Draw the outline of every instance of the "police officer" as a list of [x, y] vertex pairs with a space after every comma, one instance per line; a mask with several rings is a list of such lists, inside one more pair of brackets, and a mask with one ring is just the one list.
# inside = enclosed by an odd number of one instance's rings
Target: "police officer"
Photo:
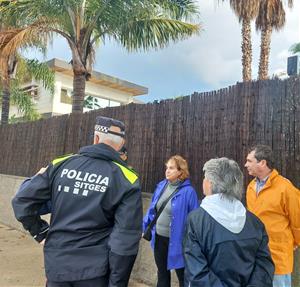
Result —
[[[78, 154], [55, 159], [44, 172], [39, 173], [22, 186], [12, 202], [15, 216], [38, 242], [44, 245], [45, 270], [47, 279], [47, 287], [100, 287], [113, 286], [120, 287], [127, 286], [132, 268], [138, 251], [138, 244], [141, 236], [142, 206], [140, 187], [137, 175], [121, 160], [118, 152], [124, 144], [125, 128], [123, 123], [115, 119], [97, 116], [94, 135], [94, 145], [83, 147]], [[39, 217], [40, 208], [51, 199], [51, 220], [50, 225]]]

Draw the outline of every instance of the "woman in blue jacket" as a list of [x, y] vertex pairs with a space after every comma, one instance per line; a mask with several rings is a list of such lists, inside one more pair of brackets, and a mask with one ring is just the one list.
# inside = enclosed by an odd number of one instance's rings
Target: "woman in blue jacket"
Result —
[[150, 223], [155, 217], [156, 213], [170, 195], [173, 194], [167, 204], [158, 218], [156, 223], [153, 227], [151, 245], [154, 250], [154, 256], [156, 265], [158, 270], [157, 273], [158, 278], [157, 287], [170, 287], [170, 270], [175, 269], [179, 281], [180, 287], [184, 287], [184, 261], [182, 247], [182, 242], [187, 215], [199, 206], [197, 195], [189, 180], [189, 174], [188, 165], [185, 159], [178, 155], [174, 155], [166, 163], [165, 179], [158, 184], [154, 192], [150, 206], [143, 220], [143, 230], [145, 230]]

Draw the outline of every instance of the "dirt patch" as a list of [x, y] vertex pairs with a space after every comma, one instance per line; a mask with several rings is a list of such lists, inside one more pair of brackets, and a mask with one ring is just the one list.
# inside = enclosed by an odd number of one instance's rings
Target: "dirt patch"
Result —
[[[43, 257], [43, 253], [42, 246], [36, 243], [30, 236], [4, 225], [0, 224], [0, 287], [40, 287], [45, 286], [45, 281]], [[131, 287], [148, 287], [146, 285], [131, 281], [129, 285]]]

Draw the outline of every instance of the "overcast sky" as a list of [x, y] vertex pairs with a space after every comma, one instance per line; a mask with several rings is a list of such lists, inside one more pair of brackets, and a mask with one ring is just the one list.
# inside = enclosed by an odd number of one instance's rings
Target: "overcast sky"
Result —
[[[218, 5], [216, 0], [199, 0], [200, 20], [202, 28], [200, 35], [175, 44], [171, 44], [163, 50], [134, 53], [129, 53], [116, 43], [108, 42], [97, 50], [95, 70], [148, 87], [150, 94], [138, 98], [146, 102], [179, 96], [188, 95], [195, 91], [202, 92], [226, 87], [241, 80], [241, 27], [236, 17], [230, 8], [227, 1]], [[300, 0], [295, 0], [294, 9], [286, 8], [286, 26], [279, 32], [274, 32], [272, 38], [270, 60], [270, 75], [279, 71], [285, 71], [290, 46], [296, 42], [300, 42]], [[67, 44], [64, 39], [57, 38], [54, 42], [47, 55], [47, 60], [54, 57], [70, 61], [71, 57]], [[257, 78], [260, 38], [260, 34], [256, 32], [254, 25], [252, 29], [253, 49], [253, 78]]]

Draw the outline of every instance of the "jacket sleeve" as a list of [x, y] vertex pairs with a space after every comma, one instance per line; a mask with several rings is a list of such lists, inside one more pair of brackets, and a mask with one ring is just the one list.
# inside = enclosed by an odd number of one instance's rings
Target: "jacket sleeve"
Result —
[[126, 192], [123, 196], [115, 211], [115, 215], [114, 226], [111, 234], [110, 235], [109, 244], [112, 252], [118, 255], [128, 256], [129, 255], [136, 255], [138, 251], [139, 241], [141, 237], [142, 231], [142, 201], [139, 180], [137, 179], [135, 183], [131, 185], [131, 189]]
[[190, 197], [189, 198], [189, 208], [188, 212], [190, 212], [195, 209], [199, 207], [199, 202], [198, 197], [196, 191], [192, 188]]
[[48, 201], [44, 204], [42, 206], [39, 211], [39, 215], [45, 215], [51, 213], [52, 207], [52, 203], [50, 200]]
[[136, 255], [127, 256], [123, 256], [113, 253], [115, 252], [110, 251], [109, 258], [110, 273], [109, 278], [109, 282], [108, 287], [121, 287], [128, 286], [128, 283], [131, 272], [136, 258]]
[[264, 226], [263, 228], [263, 234], [261, 242], [255, 258], [255, 265], [249, 281], [247, 286], [260, 287], [258, 286], [272, 287], [273, 285], [274, 266], [268, 246], [268, 236], [266, 232]]
[[289, 219], [290, 227], [292, 231], [294, 239], [294, 244], [296, 245], [300, 245], [300, 191], [296, 188], [290, 183], [290, 184], [285, 193], [286, 199], [286, 204], [285, 202], [286, 209], [286, 213]]
[[[40, 214], [38, 215], [44, 215], [50, 213], [51, 213], [51, 205], [52, 207], [51, 201], [49, 201], [44, 204], [43, 204], [38, 213]], [[23, 181], [17, 192], [17, 193], [22, 192], [25, 188], [26, 190], [28, 183], [29, 185], [33, 178], [33, 177], [29, 178], [28, 178]]]
[[110, 274], [109, 279], [109, 286], [127, 286], [126, 280], [128, 281], [137, 253], [142, 232], [142, 201], [139, 180], [136, 180], [131, 189], [126, 193], [124, 195], [115, 212], [115, 220], [113, 229], [109, 239], [109, 244], [110, 248], [109, 257]]
[[43, 173], [26, 180], [20, 187], [18, 191], [12, 201], [12, 205], [15, 216], [17, 220], [21, 222], [25, 230], [29, 231], [36, 241], [40, 242], [46, 237], [49, 227], [48, 223], [40, 218], [40, 210], [42, 206], [46, 204], [51, 198], [50, 183], [49, 176], [49, 172], [50, 166], [44, 173]]
[[144, 232], [149, 224], [150, 224], [151, 221], [149, 215], [150, 209], [150, 205], [149, 207], [144, 217], [143, 216], [142, 231]]
[[193, 221], [193, 217], [189, 215], [187, 222], [183, 244], [184, 249], [185, 269], [185, 280], [189, 287], [200, 287], [198, 286], [207, 287], [222, 287], [224, 286], [218, 277], [210, 270], [199, 238], [198, 239], [194, 228]]

